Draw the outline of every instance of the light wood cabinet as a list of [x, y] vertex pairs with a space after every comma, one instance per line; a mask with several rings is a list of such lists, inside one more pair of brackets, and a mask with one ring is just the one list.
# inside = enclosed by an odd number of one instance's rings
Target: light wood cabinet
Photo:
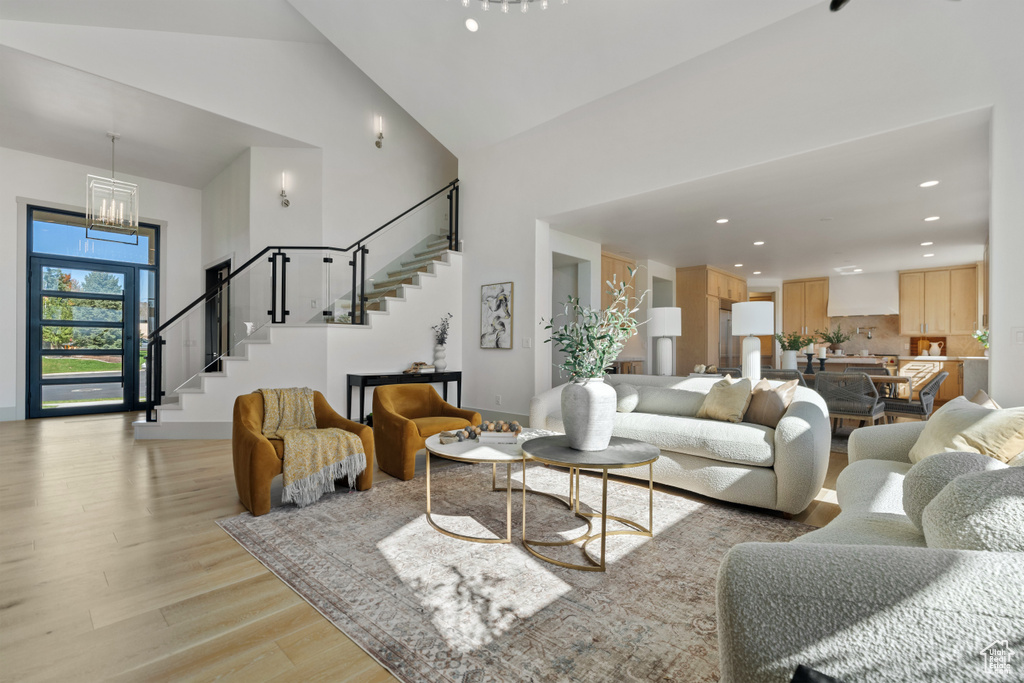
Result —
[[630, 279], [630, 269], [636, 269], [636, 262], [617, 255], [602, 251], [601, 274], [601, 309], [608, 308], [614, 299], [609, 292], [608, 282], [619, 282]]
[[900, 272], [900, 334], [906, 336], [931, 335], [970, 335], [978, 326], [979, 289], [977, 264], [965, 266]]
[[947, 361], [942, 363], [941, 370], [949, 373], [948, 377], [942, 383], [936, 396], [936, 406], [943, 404], [959, 396], [963, 395], [963, 361]]
[[810, 336], [817, 330], [827, 329], [829, 324], [827, 315], [828, 301], [828, 278], [816, 278], [814, 279], [784, 281], [782, 291], [783, 334], [796, 333]]
[[732, 302], [745, 301], [747, 297], [747, 285], [745, 280], [708, 266], [695, 266], [676, 270], [676, 305], [682, 309], [682, 333], [676, 340], [677, 373], [686, 374], [697, 364], [719, 364], [719, 334], [720, 310], [724, 307], [728, 309]]

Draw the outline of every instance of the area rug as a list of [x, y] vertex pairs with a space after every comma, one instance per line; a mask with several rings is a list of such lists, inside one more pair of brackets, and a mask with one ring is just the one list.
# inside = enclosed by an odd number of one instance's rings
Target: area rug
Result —
[[[599, 682], [646, 681], [711, 682], [719, 679], [714, 585], [720, 561], [730, 547], [744, 541], [786, 542], [808, 531], [811, 527], [753, 510], [698, 501], [655, 491], [655, 537], [613, 536], [607, 540], [607, 573], [567, 570], [534, 558], [519, 544], [482, 544], [453, 539], [432, 529], [425, 520], [425, 481], [419, 477], [411, 481], [387, 480], [364, 492], [337, 492], [306, 508], [284, 507], [255, 518], [247, 514], [218, 522], [232, 537], [400, 680], [472, 683], [512, 681], [576, 681]], [[491, 468], [477, 464], [436, 468], [433, 477], [433, 520], [461, 534], [499, 538], [505, 535], [506, 493], [491, 491]], [[526, 501], [529, 538], [548, 541], [579, 536], [587, 528], [558, 501], [530, 493]], [[646, 522], [648, 488], [610, 480], [609, 513]], [[526, 472], [528, 489], [566, 495], [568, 478], [565, 471], [532, 465]], [[600, 506], [601, 479], [582, 477], [581, 500]], [[521, 538], [522, 496], [513, 496], [513, 538]], [[571, 563], [583, 560], [577, 547], [553, 548], [550, 554]], [[512, 477], [519, 484], [518, 467]]]

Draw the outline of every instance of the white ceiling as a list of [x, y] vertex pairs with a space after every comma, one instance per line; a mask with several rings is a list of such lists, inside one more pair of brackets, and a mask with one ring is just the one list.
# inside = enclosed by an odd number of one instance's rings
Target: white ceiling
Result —
[[[545, 11], [536, 2], [528, 13], [502, 14], [495, 5], [484, 13], [478, 0], [465, 7], [457, 0], [289, 0], [310, 22], [456, 156], [499, 142], [815, 5], [827, 13], [824, 0], [573, 0], [567, 4], [552, 0]], [[463, 24], [470, 16], [480, 23], [479, 31], [471, 34]]]
[[0, 17], [8, 20], [172, 32], [302, 42], [325, 42], [323, 35], [302, 18], [285, 0], [0, 0]]
[[197, 188], [202, 188], [248, 147], [306, 147], [310, 145], [159, 96], [0, 45], [0, 146], [102, 168], [109, 168], [111, 150], [107, 130], [121, 134], [116, 151], [116, 172]]
[[[958, 264], [982, 259], [988, 235], [989, 203], [989, 110], [948, 118], [547, 218], [554, 229], [599, 242], [610, 251], [680, 267], [707, 263], [752, 279], [780, 279], [839, 275], [860, 267], [866, 273]], [[940, 180], [936, 187], [919, 188], [920, 182]], [[940, 216], [940, 221], [924, 222], [928, 216]], [[716, 224], [718, 218], [728, 218], [727, 225]], [[919, 245], [926, 240], [935, 244], [926, 248]]]

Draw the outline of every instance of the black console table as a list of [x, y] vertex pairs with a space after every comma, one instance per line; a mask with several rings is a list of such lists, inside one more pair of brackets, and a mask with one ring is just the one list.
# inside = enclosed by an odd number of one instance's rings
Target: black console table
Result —
[[448, 401], [448, 382], [455, 382], [457, 387], [457, 406], [461, 408], [462, 371], [449, 371], [451, 372], [382, 374], [376, 373], [347, 374], [346, 418], [352, 420], [352, 403], [351, 396], [353, 387], [359, 387], [359, 418], [358, 422], [363, 423], [365, 419], [365, 388], [384, 385], [418, 383], [442, 383], [442, 399]]

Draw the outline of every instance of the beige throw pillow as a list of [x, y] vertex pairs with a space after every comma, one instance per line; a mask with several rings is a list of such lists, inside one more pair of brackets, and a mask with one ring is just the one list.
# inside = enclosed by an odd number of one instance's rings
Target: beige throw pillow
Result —
[[964, 451], [981, 453], [1007, 464], [1024, 450], [1024, 407], [1004, 409], [990, 409], [971, 403], [967, 398], [960, 396], [945, 404], [932, 415], [909, 454], [910, 462], [916, 463], [933, 454], [950, 451]]
[[762, 379], [754, 386], [749, 405], [742, 421], [746, 422], [763, 425], [774, 429], [785, 413], [793, 399], [798, 385], [798, 380], [792, 380], [775, 387], [766, 379]]
[[726, 378], [714, 384], [709, 391], [696, 417], [738, 423], [742, 421], [751, 399], [751, 381], [747, 378], [736, 380]]
[[1002, 407], [997, 403], [983, 390], [979, 389], [969, 401], [973, 403], [984, 407], [994, 409], [999, 409]]

